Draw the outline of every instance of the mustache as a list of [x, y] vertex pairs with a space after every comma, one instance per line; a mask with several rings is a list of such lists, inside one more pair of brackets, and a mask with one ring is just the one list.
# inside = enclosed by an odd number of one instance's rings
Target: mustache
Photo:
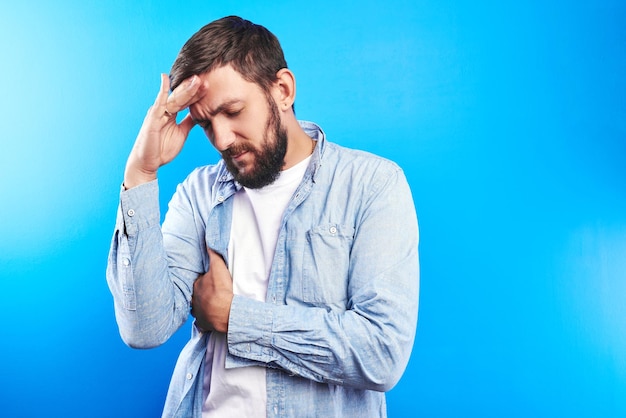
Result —
[[236, 144], [221, 152], [222, 156], [222, 157], [227, 158], [240, 154], [244, 152], [253, 152], [254, 150], [253, 148], [247, 145], [243, 144]]

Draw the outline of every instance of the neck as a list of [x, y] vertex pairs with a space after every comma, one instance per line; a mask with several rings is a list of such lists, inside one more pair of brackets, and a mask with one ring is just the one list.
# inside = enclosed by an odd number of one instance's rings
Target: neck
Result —
[[285, 165], [283, 166], [283, 170], [289, 169], [303, 160], [310, 156], [314, 149], [315, 143], [304, 131], [300, 126], [295, 118], [290, 118], [290, 121], [284, 125], [287, 130], [288, 141], [287, 150], [285, 157]]

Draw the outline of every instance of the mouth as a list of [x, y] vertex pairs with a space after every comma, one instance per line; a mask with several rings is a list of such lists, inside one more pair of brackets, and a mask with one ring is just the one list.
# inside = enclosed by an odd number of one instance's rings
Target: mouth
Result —
[[229, 161], [231, 165], [239, 171], [245, 170], [252, 161], [253, 151], [246, 147], [240, 147], [227, 150], [224, 154], [226, 154], [222, 156]]
[[233, 154], [230, 156], [233, 161], [241, 161], [248, 153], [248, 151], [244, 150], [243, 151], [236, 153], [238, 154]]

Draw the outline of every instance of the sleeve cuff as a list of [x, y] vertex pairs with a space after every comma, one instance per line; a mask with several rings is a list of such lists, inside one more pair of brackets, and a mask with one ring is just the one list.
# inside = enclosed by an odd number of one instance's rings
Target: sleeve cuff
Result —
[[120, 195], [120, 203], [118, 211], [118, 228], [125, 231], [127, 235], [135, 235], [139, 231], [160, 225], [159, 191], [157, 179], [152, 181], [126, 190], [123, 185]]
[[253, 300], [239, 295], [235, 295], [232, 302], [229, 320], [228, 339], [228, 350], [232, 355], [265, 363], [271, 362], [274, 358], [271, 343], [272, 327], [274, 315], [273, 306], [263, 302]]

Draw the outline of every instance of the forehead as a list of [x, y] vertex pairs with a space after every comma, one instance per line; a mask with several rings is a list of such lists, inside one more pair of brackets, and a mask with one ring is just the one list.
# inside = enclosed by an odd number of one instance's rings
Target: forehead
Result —
[[207, 73], [199, 75], [202, 85], [200, 95], [197, 101], [188, 107], [194, 118], [206, 118], [217, 111], [225, 104], [238, 102], [247, 103], [256, 100], [264, 100], [265, 96], [260, 86], [255, 83], [245, 80], [240, 73], [233, 69], [231, 65], [226, 65], [214, 69]]

